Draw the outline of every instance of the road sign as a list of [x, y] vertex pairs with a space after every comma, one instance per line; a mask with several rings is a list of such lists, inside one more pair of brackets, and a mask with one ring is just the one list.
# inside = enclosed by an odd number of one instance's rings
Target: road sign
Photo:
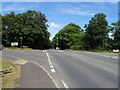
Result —
[[18, 46], [18, 42], [11, 42], [11, 46]]
[[58, 43], [55, 44], [58, 45]]

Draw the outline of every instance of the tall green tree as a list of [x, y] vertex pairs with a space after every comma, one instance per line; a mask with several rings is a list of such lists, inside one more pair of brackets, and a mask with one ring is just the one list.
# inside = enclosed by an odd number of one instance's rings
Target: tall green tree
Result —
[[50, 44], [49, 45], [49, 40], [50, 34], [47, 30], [48, 25], [45, 23], [48, 21], [45, 16], [45, 15], [40, 12], [37, 12], [35, 11], [30, 10], [24, 13], [18, 14], [14, 14], [16, 13], [12, 12], [9, 14], [4, 15], [2, 19], [3, 23], [2, 22], [3, 29], [2, 27], [3, 33], [3, 41], [5, 46], [10, 46], [10, 43], [13, 42], [19, 42], [19, 47], [22, 40], [22, 45], [27, 46], [31, 48], [38, 48], [40, 49], [49, 48]]
[[2, 16], [2, 34], [3, 38], [2, 36], [3, 44], [3, 45], [8, 46], [10, 46], [10, 42], [15, 41], [17, 40], [15, 40], [16, 36], [14, 35], [15, 31], [15, 25], [16, 27], [15, 23], [16, 25], [15, 21], [16, 23], [16, 18], [15, 20], [16, 16], [14, 12], [9, 13], [11, 14], [7, 14], [4, 16]]
[[113, 48], [115, 49], [119, 49], [120, 51], [120, 19], [118, 22], [114, 23], [111, 24], [114, 26], [113, 32], [114, 42]]
[[90, 20], [88, 25], [85, 25], [85, 34], [86, 32], [85, 39], [85, 44], [86, 42], [85, 48], [88, 50], [101, 49], [105, 49], [105, 48], [107, 44], [108, 34], [109, 30], [108, 27], [108, 23], [106, 19], [106, 15], [102, 13], [99, 13], [95, 15], [94, 14], [94, 18], [93, 16], [91, 20]]
[[2, 43], [2, 15], [0, 13], [0, 46]]
[[57, 33], [53, 39], [54, 45], [56, 47], [57, 47], [56, 43], [58, 43], [58, 47], [61, 49], [70, 49], [70, 48], [74, 49], [75, 46], [76, 47], [78, 48], [75, 48], [75, 49], [79, 49], [83, 47], [83, 42], [82, 41], [83, 35], [83, 31], [80, 26], [73, 23], [71, 23], [67, 25]]

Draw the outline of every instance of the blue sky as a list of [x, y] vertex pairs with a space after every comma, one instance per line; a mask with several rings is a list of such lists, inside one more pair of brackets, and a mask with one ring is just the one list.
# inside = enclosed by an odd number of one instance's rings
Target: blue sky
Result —
[[2, 13], [3, 15], [12, 12], [10, 11], [14, 11], [17, 15], [17, 13], [22, 13], [27, 11], [28, 10], [33, 10], [40, 11], [45, 15], [48, 20], [47, 24], [51, 27], [48, 28], [48, 30], [51, 34], [51, 37], [49, 38], [53, 38], [56, 33], [65, 26], [69, 24], [70, 23], [74, 23], [78, 25], [80, 25], [80, 27], [84, 29], [85, 28], [83, 28], [86, 23], [87, 25], [89, 21], [95, 14], [99, 13], [103, 13], [107, 15], [107, 18], [106, 18], [109, 23], [110, 26], [111, 24], [112, 23], [118, 21], [118, 3], [116, 2], [2, 2]]

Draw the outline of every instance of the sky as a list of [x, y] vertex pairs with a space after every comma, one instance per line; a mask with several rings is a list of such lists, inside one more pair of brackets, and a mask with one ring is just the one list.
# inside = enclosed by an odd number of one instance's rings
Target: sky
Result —
[[2, 0], [2, 2], [12, 2], [10, 1], [15, 2], [15, 1], [18, 2], [34, 2], [32, 1], [37, 2], [118, 2], [120, 0], [16, 0], [18, 1], [14, 0]]
[[2, 2], [2, 15], [4, 15], [10, 13], [12, 11], [13, 11], [17, 14], [19, 13], [23, 13], [29, 10], [33, 10], [40, 11], [45, 15], [48, 20], [47, 24], [49, 25], [48, 31], [52, 34], [51, 35], [50, 39], [52, 39], [59, 30], [70, 23], [74, 23], [78, 25], [83, 29], [85, 24], [89, 24], [89, 20], [91, 20], [91, 19], [95, 14], [99, 13], [103, 13], [107, 16], [106, 18], [110, 26], [111, 24], [112, 23], [118, 21], [118, 2], [8, 2], [6, 1], [6, 2]]

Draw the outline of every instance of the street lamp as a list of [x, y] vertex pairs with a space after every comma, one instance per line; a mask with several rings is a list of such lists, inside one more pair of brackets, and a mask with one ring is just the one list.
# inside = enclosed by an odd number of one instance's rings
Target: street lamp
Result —
[[56, 49], [58, 50], [59, 49], [58, 45], [59, 45], [58, 41], [58, 37], [57, 36], [57, 41], [56, 45], [57, 45]]
[[20, 43], [20, 48], [22, 48], [22, 37], [20, 37], [21, 42]]

